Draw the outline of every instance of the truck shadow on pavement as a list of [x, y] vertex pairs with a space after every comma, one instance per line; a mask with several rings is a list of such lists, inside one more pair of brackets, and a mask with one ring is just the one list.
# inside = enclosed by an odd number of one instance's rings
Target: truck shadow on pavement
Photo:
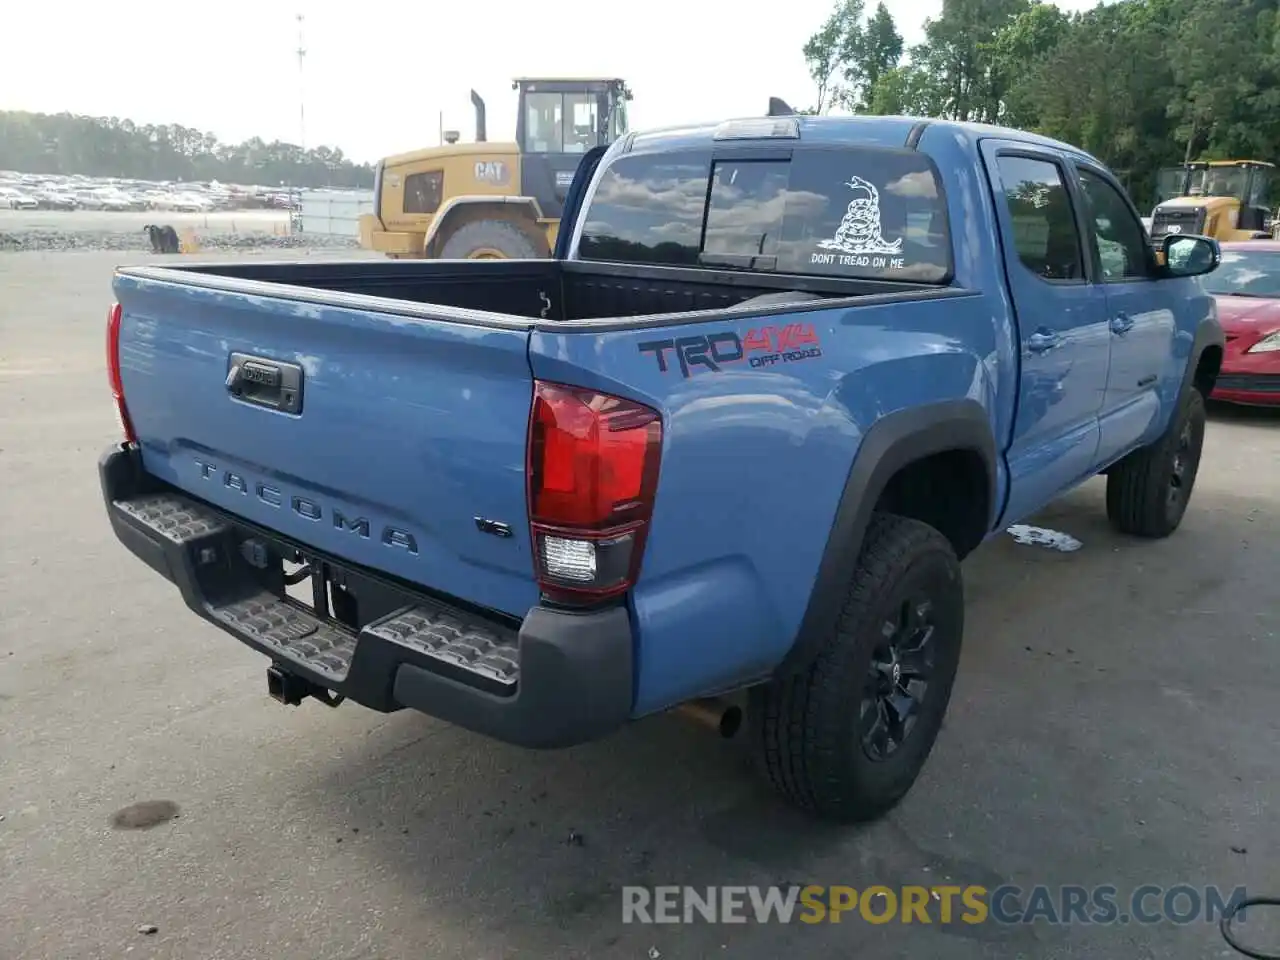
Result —
[[1207, 406], [1210, 429], [1215, 421], [1261, 427], [1280, 428], [1280, 404], [1272, 407], [1250, 406], [1224, 403], [1219, 401], [1210, 401]]
[[[393, 877], [408, 901], [440, 923], [471, 926], [480, 915], [489, 933], [510, 946], [551, 940], [561, 956], [641, 956], [652, 945], [664, 955], [703, 956], [738, 942], [765, 957], [803, 942], [807, 956], [841, 955], [856, 944], [860, 956], [890, 956], [906, 946], [956, 957], [1038, 955], [1069, 935], [1083, 956], [1107, 956], [1117, 930], [993, 924], [871, 925], [852, 917], [841, 924], [643, 926], [622, 924], [623, 886], [755, 884], [889, 885], [1044, 883], [1174, 883], [1187, 880], [1185, 838], [1222, 812], [1214, 783], [1231, 767], [1262, 789], [1275, 789], [1273, 766], [1262, 748], [1240, 749], [1225, 763], [1217, 746], [1240, 739], [1257, 717], [1226, 707], [1243, 692], [1221, 676], [1213, 643], [1244, 645], [1243, 633], [1275, 621], [1256, 601], [1258, 584], [1278, 567], [1276, 524], [1245, 499], [1205, 489], [1178, 536], [1155, 544], [1110, 533], [1097, 481], [1043, 512], [1034, 522], [1066, 531], [1084, 544], [1068, 555], [1001, 537], [965, 561], [970, 613], [964, 659], [947, 724], [924, 774], [900, 808], [879, 823], [845, 829], [808, 820], [776, 800], [751, 772], [743, 742], [724, 742], [672, 715], [648, 719], [602, 743], [553, 753], [523, 752], [419, 716], [397, 713], [372, 731], [364, 747], [316, 773], [315, 789], [305, 791], [344, 852]], [[1276, 655], [1260, 646], [1236, 648], [1240, 676], [1274, 674]], [[1186, 928], [1165, 926], [1125, 933], [1188, 946]], [[1192, 933], [1197, 951], [1214, 944], [1210, 924]], [[1207, 870], [1229, 846], [1225, 841], [1202, 852]], [[1198, 728], [1167, 737], [1194, 718]]]

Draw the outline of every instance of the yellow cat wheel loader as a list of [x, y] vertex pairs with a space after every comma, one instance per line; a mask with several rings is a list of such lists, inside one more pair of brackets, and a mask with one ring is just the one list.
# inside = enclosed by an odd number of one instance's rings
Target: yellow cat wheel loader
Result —
[[1254, 160], [1224, 160], [1220, 161], [1196, 161], [1161, 170], [1158, 177], [1158, 202], [1152, 213], [1151, 238], [1157, 245], [1165, 235], [1182, 233], [1207, 235], [1223, 241], [1269, 238], [1278, 230], [1271, 206], [1276, 171], [1273, 164]]
[[385, 158], [376, 166], [374, 212], [360, 217], [360, 246], [397, 258], [491, 259], [548, 257], [554, 247], [565, 196], [581, 157], [593, 147], [611, 142], [627, 132], [626, 104], [633, 97], [624, 80], [614, 78], [516, 78], [512, 85], [519, 97], [515, 142], [488, 142], [484, 101], [473, 89], [470, 93], [476, 116], [476, 142], [444, 145]]

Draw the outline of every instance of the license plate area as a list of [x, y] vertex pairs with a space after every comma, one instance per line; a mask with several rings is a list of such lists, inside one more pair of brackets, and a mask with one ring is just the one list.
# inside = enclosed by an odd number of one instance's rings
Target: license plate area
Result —
[[520, 622], [505, 620], [499, 615], [458, 605], [454, 600], [387, 579], [293, 541], [234, 517], [223, 517], [231, 530], [230, 565], [218, 564], [219, 573], [210, 567], [202, 578], [207, 596], [243, 593], [246, 581], [320, 620], [357, 634], [366, 627], [390, 616], [420, 606], [443, 606], [469, 622], [473, 615], [500, 632], [517, 630]]
[[363, 626], [415, 602], [405, 592], [327, 558], [312, 553], [295, 545], [259, 535], [250, 535], [240, 542], [241, 557], [250, 561], [248, 566], [258, 584], [282, 599], [324, 621], [358, 633]]
[[344, 572], [322, 559], [297, 552], [294, 557], [283, 560], [285, 597], [322, 620], [333, 621], [353, 629], [358, 629], [354, 596], [346, 589]]
[[412, 603], [412, 598], [331, 560], [299, 550], [284, 552], [280, 565], [281, 579], [273, 592], [321, 620], [357, 632], [364, 626]]

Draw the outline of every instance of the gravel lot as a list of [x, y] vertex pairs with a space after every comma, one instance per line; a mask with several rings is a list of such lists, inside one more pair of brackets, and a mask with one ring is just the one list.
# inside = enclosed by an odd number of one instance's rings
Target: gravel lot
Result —
[[219, 211], [207, 213], [187, 213], [167, 211], [123, 212], [83, 210], [69, 211], [2, 209], [0, 213], [0, 232], [33, 230], [86, 231], [109, 230], [123, 232], [140, 232], [146, 224], [168, 224], [179, 230], [190, 227], [202, 232], [222, 233], [287, 231], [289, 221], [288, 211], [272, 210]]
[[[622, 884], [984, 884], [1245, 885], [1254, 893], [1280, 894], [1277, 584], [1280, 580], [1280, 416], [1216, 410], [1194, 503], [1180, 533], [1162, 544], [1128, 542], [1107, 531], [1099, 482], [1073, 494], [1036, 521], [1081, 539], [1083, 548], [1068, 554], [1000, 539], [965, 563], [971, 609], [966, 650], [949, 720], [921, 782], [890, 818], [864, 829], [834, 829], [802, 821], [747, 774], [737, 748], [672, 717], [653, 718], [601, 744], [545, 755], [508, 748], [408, 712], [384, 718], [357, 706], [282, 708], [266, 697], [263, 659], [187, 613], [175, 591], [116, 544], [101, 507], [94, 462], [116, 433], [102, 362], [103, 326], [115, 253], [0, 255], [0, 856], [0, 956], [7, 960], [291, 958], [760, 958], [1203, 958], [1229, 955], [1214, 926], [871, 926], [852, 916], [839, 925], [650, 927], [621, 924]], [[181, 815], [144, 831], [113, 828], [115, 812], [145, 801], [171, 801]], [[1257, 913], [1243, 928], [1280, 946], [1280, 926]]]
[[150, 251], [149, 239], [144, 230], [145, 225], [172, 226], [182, 237], [190, 229], [203, 250], [233, 249], [241, 251], [266, 248], [345, 249], [359, 248], [355, 237], [308, 234], [289, 235], [289, 212], [265, 210], [223, 211], [196, 214], [161, 211], [135, 212], [20, 210], [0, 209], [0, 254], [20, 252], [112, 250], [145, 253]]

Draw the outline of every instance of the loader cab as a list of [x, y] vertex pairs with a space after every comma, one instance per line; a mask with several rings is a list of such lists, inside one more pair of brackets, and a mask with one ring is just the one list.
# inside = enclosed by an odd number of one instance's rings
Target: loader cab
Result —
[[624, 81], [616, 78], [550, 79], [517, 78], [512, 85], [519, 93], [516, 138], [521, 155], [521, 195], [536, 197], [545, 218], [560, 218], [566, 194], [581, 158], [592, 148], [610, 143], [628, 132], [626, 103], [633, 97]]
[[1274, 198], [1275, 168], [1271, 163], [1249, 160], [1197, 161], [1159, 171], [1157, 187], [1158, 203], [1153, 213], [1152, 239], [1157, 241], [1168, 233], [1189, 233], [1206, 234], [1221, 240], [1240, 240], [1265, 235], [1272, 229], [1272, 205]]

